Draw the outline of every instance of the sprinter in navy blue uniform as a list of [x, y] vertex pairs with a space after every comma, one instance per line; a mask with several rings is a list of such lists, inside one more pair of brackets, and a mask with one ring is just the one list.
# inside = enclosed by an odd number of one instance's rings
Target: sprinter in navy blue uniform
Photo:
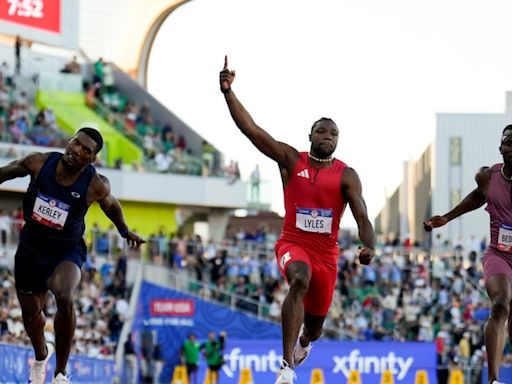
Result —
[[[97, 173], [93, 165], [97, 154], [103, 146], [103, 139], [97, 130], [87, 127], [79, 130], [66, 146], [64, 154], [55, 152], [31, 154], [0, 168], [0, 182], [30, 175], [30, 184], [24, 196], [23, 205], [25, 224], [21, 231], [19, 244], [15, 259], [15, 275], [17, 292], [23, 315], [24, 326], [33, 346], [36, 359], [30, 369], [29, 383], [37, 384], [45, 382], [47, 363], [55, 348], [57, 361], [53, 383], [70, 383], [66, 373], [66, 366], [72, 344], [75, 327], [75, 317], [73, 305], [73, 296], [81, 278], [81, 269], [86, 257], [86, 249], [83, 237], [85, 229], [84, 217], [89, 206], [96, 201], [131, 247], [139, 247], [144, 241], [127, 227], [119, 200], [111, 195], [109, 182], [107, 178]], [[48, 289], [54, 294], [57, 305], [57, 312], [54, 319], [55, 337], [55, 347], [44, 339], [45, 317], [43, 311]]]

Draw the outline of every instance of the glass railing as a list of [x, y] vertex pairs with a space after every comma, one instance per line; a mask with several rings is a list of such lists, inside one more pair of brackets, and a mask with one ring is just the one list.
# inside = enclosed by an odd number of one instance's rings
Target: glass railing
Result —
[[125, 123], [123, 119], [119, 115], [119, 114], [113, 111], [104, 104], [97, 98], [93, 98], [92, 101], [94, 105], [94, 111], [112, 126], [120, 133], [128, 138], [141, 148], [143, 147], [143, 140], [136, 134], [128, 135], [125, 129]]
[[270, 305], [266, 303], [262, 303], [253, 299], [232, 293], [226, 290], [219, 289], [212, 283], [206, 283], [193, 279], [185, 272], [178, 272], [171, 270], [167, 271], [169, 281], [171, 286], [178, 290], [190, 293], [204, 300], [217, 302], [229, 307], [234, 310], [240, 311], [245, 313], [269, 320], [269, 311]]
[[[121, 117], [121, 113], [113, 111], [98, 98], [93, 98], [94, 108], [95, 112], [111, 125], [120, 133], [125, 136], [133, 142], [140, 148], [144, 149], [144, 140], [137, 132], [135, 127], [131, 133], [126, 128], [126, 121]], [[175, 149], [168, 152], [172, 160], [171, 161], [168, 170], [163, 172], [182, 174], [197, 175], [199, 176], [203, 174], [203, 162], [201, 158], [190, 154], [185, 151]], [[145, 160], [143, 166], [146, 171], [151, 172], [162, 172], [159, 171], [154, 157], [149, 158], [145, 155]], [[206, 175], [210, 177], [215, 175]]]

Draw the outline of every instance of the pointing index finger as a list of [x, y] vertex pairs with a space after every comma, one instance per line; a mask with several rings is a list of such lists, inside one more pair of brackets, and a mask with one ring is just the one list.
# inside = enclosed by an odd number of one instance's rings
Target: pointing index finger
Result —
[[228, 68], [228, 59], [227, 55], [225, 55], [224, 66], [223, 70], [227, 70]]

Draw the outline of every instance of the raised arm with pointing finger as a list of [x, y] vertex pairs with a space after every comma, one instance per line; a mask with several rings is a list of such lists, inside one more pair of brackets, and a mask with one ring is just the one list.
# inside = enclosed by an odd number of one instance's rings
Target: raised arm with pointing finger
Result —
[[256, 124], [251, 116], [238, 99], [233, 91], [231, 87], [235, 77], [235, 71], [228, 70], [228, 59], [225, 55], [224, 69], [220, 72], [220, 87], [221, 91], [224, 95], [232, 117], [238, 127], [262, 153], [274, 160], [282, 167], [289, 169], [295, 163], [298, 158], [299, 154], [296, 149], [284, 143], [275, 140], [271, 135]]

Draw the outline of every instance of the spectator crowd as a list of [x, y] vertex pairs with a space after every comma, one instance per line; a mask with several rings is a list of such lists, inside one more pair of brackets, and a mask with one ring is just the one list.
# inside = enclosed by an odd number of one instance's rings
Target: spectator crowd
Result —
[[[231, 161], [228, 165], [224, 166], [217, 150], [207, 141], [203, 142], [201, 153], [193, 153], [189, 147], [185, 136], [174, 129], [170, 123], [160, 124], [155, 122], [148, 103], [139, 104], [120, 92], [115, 83], [114, 68], [112, 64], [104, 61], [100, 58], [92, 66], [92, 74], [85, 74], [84, 95], [86, 104], [108, 122], [142, 149], [144, 154], [144, 159], [142, 163], [123, 164], [121, 159], [116, 160], [111, 166], [125, 170], [144, 172], [172, 173], [222, 177], [227, 178], [230, 183], [240, 179], [240, 172], [237, 161]], [[17, 80], [22, 74], [11, 70], [5, 60], [0, 67], [0, 141], [6, 143], [63, 148], [70, 137], [59, 126], [52, 108], [37, 108], [32, 93]], [[76, 56], [59, 71], [64, 74], [80, 74], [84, 73]], [[17, 154], [12, 148], [9, 153], [3, 154], [15, 158]], [[32, 79], [37, 84], [37, 76]], [[100, 160], [97, 165], [103, 165]]]

